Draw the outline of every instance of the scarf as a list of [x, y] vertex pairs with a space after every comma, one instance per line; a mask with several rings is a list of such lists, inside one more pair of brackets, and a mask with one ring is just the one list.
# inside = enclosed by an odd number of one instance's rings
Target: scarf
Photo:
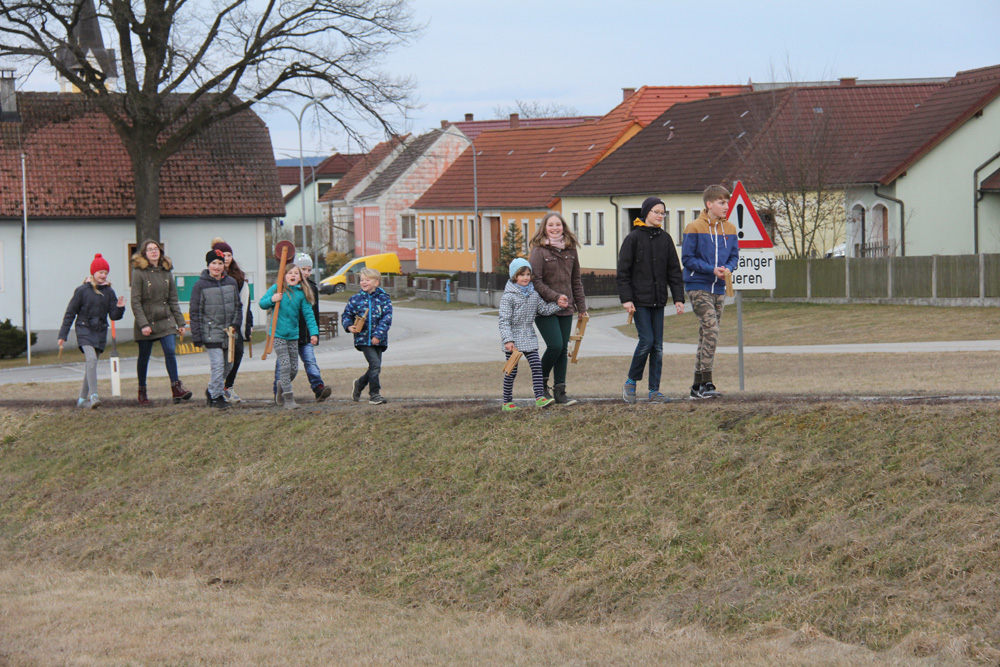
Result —
[[547, 242], [551, 247], [563, 250], [566, 248], [566, 243], [564, 234], [555, 240], [547, 237]]
[[521, 286], [516, 283], [514, 284], [522, 291], [523, 295], [527, 296], [531, 294], [534, 290], [532, 282], [525, 286]]

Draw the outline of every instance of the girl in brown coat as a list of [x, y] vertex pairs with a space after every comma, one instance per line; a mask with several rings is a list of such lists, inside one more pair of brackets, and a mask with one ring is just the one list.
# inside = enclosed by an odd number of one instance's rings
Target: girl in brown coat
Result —
[[157, 241], [149, 239], [142, 242], [131, 261], [131, 308], [135, 318], [134, 337], [138, 344], [139, 354], [137, 362], [138, 398], [139, 405], [150, 405], [146, 388], [147, 369], [154, 341], [159, 341], [163, 352], [165, 365], [171, 381], [171, 392], [174, 403], [190, 399], [192, 393], [185, 388], [178, 376], [175, 352], [177, 334], [183, 335], [186, 323], [179, 307], [176, 286], [171, 272], [172, 264], [169, 258], [164, 255], [162, 247]]
[[535, 289], [545, 301], [556, 301], [562, 296], [568, 297], [568, 306], [553, 315], [536, 317], [535, 324], [547, 346], [542, 358], [542, 371], [547, 397], [549, 371], [553, 372], [553, 396], [557, 404], [572, 405], [577, 402], [566, 395], [566, 384], [567, 360], [574, 311], [581, 318], [588, 317], [577, 252], [578, 242], [559, 212], [550, 211], [544, 215], [537, 231], [531, 241], [530, 261], [532, 270], [532, 279]]

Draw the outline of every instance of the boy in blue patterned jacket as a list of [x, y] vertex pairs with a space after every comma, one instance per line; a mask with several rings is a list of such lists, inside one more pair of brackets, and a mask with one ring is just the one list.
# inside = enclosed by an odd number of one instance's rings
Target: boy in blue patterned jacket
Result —
[[[380, 373], [382, 356], [387, 347], [388, 331], [392, 323], [392, 306], [390, 296], [380, 287], [381, 273], [375, 269], [365, 268], [360, 272], [359, 279], [361, 291], [350, 298], [343, 312], [342, 321], [345, 330], [354, 334], [354, 347], [363, 353], [368, 364], [368, 370], [354, 382], [352, 396], [353, 401], [359, 401], [364, 387], [369, 386], [369, 403], [375, 405], [387, 403], [381, 395]], [[354, 323], [358, 316], [366, 317], [364, 323], [359, 329]]]

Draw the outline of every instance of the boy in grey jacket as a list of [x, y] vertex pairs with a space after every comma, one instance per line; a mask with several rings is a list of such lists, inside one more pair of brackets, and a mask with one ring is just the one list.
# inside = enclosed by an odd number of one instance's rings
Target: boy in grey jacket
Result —
[[229, 346], [229, 330], [239, 331], [242, 320], [242, 306], [236, 280], [226, 274], [223, 252], [212, 249], [206, 255], [207, 266], [192, 289], [190, 304], [190, 323], [194, 345], [205, 347], [209, 354], [210, 366], [210, 380], [206, 390], [207, 406], [225, 410], [229, 405], [223, 395], [225, 379], [231, 369], [226, 352]]
[[[551, 315], [568, 306], [568, 299], [564, 294], [555, 302], [544, 302], [531, 283], [531, 264], [523, 258], [517, 258], [510, 262], [509, 273], [511, 279], [506, 285], [499, 307], [499, 327], [505, 355], [508, 360], [516, 348], [528, 361], [532, 372], [533, 386], [536, 407], [549, 407], [555, 399], [545, 397], [541, 362], [538, 352], [538, 344], [534, 329], [535, 315]], [[513, 403], [513, 386], [517, 373], [516, 364], [510, 374], [503, 377], [503, 411], [513, 411], [519, 408]]]

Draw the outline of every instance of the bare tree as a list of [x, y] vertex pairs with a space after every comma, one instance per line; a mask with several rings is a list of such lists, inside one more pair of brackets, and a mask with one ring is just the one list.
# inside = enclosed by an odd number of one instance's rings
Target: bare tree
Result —
[[495, 119], [506, 119], [513, 113], [517, 113], [521, 118], [537, 118], [570, 117], [579, 115], [577, 109], [572, 107], [555, 103], [545, 103], [535, 100], [522, 100], [516, 99], [514, 105], [496, 105], [493, 110]]
[[[147, 0], [143, 3], [109, 0], [45, 0], [0, 0], [0, 55], [48, 65], [98, 106], [109, 118], [130, 156], [136, 191], [136, 238], [159, 238], [159, 178], [162, 165], [195, 135], [267, 98], [319, 99], [327, 117], [350, 136], [361, 140], [358, 123], [367, 123], [392, 134], [389, 118], [407, 108], [412, 82], [391, 77], [377, 69], [381, 56], [416, 33], [406, 0], [198, 0]], [[108, 90], [105, 74], [82, 48], [78, 28], [89, 12], [113, 31], [120, 60], [119, 91]], [[58, 57], [68, 52], [73, 58]]]

